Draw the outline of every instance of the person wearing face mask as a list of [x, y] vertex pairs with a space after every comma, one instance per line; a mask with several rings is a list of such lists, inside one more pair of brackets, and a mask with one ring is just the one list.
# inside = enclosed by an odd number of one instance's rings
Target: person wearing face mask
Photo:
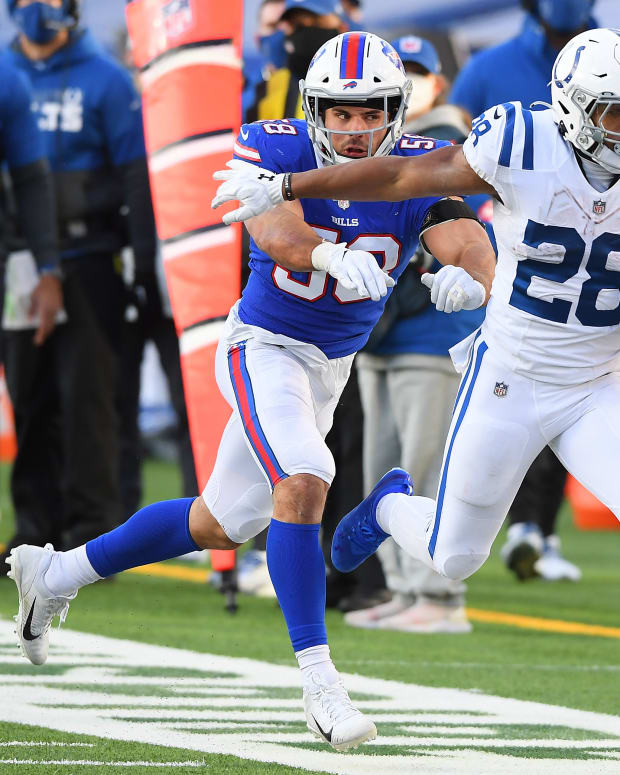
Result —
[[[276, 119], [285, 117], [304, 118], [298, 84], [304, 76], [315, 53], [325, 42], [348, 29], [342, 17], [342, 10], [337, 0], [286, 0], [283, 12], [279, 20], [277, 32], [282, 34], [285, 59], [283, 65], [274, 71], [266, 81], [263, 88], [257, 89], [256, 106], [246, 114], [246, 121]], [[275, 37], [269, 39], [269, 45], [277, 51], [279, 40]]]
[[527, 107], [536, 101], [549, 102], [551, 95], [549, 85], [549, 74], [558, 53], [570, 39], [583, 30], [596, 28], [597, 24], [592, 15], [595, 0], [521, 0], [526, 14], [520, 33], [508, 41], [477, 53], [467, 62], [455, 79], [448, 101], [465, 109], [474, 117], [478, 116], [489, 106], [517, 100]]
[[156, 285], [154, 269], [156, 239], [146, 163], [140, 101], [127, 71], [101, 51], [88, 31], [79, 27], [79, 3], [75, 0], [8, 0], [8, 8], [18, 34], [3, 55], [27, 77], [32, 89], [31, 107], [51, 169], [55, 192], [64, 303], [67, 317], [39, 348], [33, 345], [31, 331], [5, 332], [7, 376], [17, 411], [18, 450], [10, 484], [16, 512], [16, 535], [10, 540], [8, 549], [28, 538], [42, 544], [48, 541], [52, 524], [66, 547], [75, 546], [104, 529], [113, 528], [122, 518], [119, 484], [119, 440], [116, 404], [123, 317], [127, 298], [121, 270], [120, 249], [129, 243], [134, 252], [136, 271], [135, 286], [146, 306], [155, 302], [150, 294]]
[[[451, 102], [467, 110], [473, 118], [492, 105], [519, 100], [526, 108], [536, 101], [549, 102], [551, 96], [549, 74], [559, 51], [579, 32], [598, 27], [592, 15], [595, 0], [521, 0], [527, 13], [520, 34], [508, 41], [474, 55], [457, 76], [450, 97]], [[558, 511], [562, 503], [567, 471], [547, 446], [534, 461], [519, 490], [509, 513], [510, 524], [507, 540], [501, 551], [505, 564], [521, 581], [538, 576], [548, 581], [568, 580], [577, 581], [581, 578], [581, 570], [562, 555], [559, 537], [554, 533]]]

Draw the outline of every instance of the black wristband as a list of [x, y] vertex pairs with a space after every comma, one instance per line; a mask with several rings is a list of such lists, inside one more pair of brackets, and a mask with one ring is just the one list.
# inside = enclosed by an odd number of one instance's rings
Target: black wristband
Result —
[[288, 201], [294, 201], [295, 197], [292, 191], [291, 184], [291, 172], [287, 172], [284, 176], [283, 181], [283, 185], [284, 199]]

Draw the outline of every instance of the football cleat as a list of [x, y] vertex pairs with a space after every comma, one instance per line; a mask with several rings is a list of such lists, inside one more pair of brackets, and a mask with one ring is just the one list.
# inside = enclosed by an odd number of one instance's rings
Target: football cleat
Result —
[[415, 633], [435, 633], [458, 634], [468, 633], [472, 631], [472, 626], [468, 619], [463, 605], [456, 606], [444, 605], [422, 599], [407, 609], [395, 615], [381, 619], [375, 626], [379, 629]]
[[381, 620], [398, 614], [410, 607], [413, 603], [413, 599], [408, 596], [397, 594], [390, 600], [365, 609], [353, 610], [345, 613], [344, 618], [345, 623], [351, 626], [366, 629], [374, 629], [381, 626], [380, 623]]
[[49, 638], [49, 630], [54, 617], [59, 615], [61, 624], [65, 620], [71, 600], [76, 596], [77, 592], [67, 597], [53, 597], [45, 586], [43, 579], [53, 557], [54, 551], [52, 544], [47, 544], [44, 548], [28, 545], [22, 545], [13, 549], [6, 561], [11, 567], [7, 575], [16, 582], [19, 598], [19, 609], [15, 620], [17, 625], [16, 632], [22, 652], [33, 664], [38, 665], [45, 663], [48, 654]]
[[393, 468], [384, 475], [366, 498], [340, 521], [333, 536], [331, 554], [333, 564], [340, 572], [348, 572], [353, 570], [376, 551], [381, 544], [389, 535], [379, 527], [376, 518], [377, 507], [381, 499], [389, 493], [413, 494], [413, 483], [409, 474], [401, 468]]
[[535, 570], [544, 580], [549, 581], [567, 580], [575, 582], [579, 581], [582, 576], [580, 568], [567, 560], [561, 553], [561, 545], [560, 538], [555, 535], [550, 535], [544, 539], [544, 543], [542, 555], [535, 563]]
[[265, 551], [250, 549], [243, 555], [239, 561], [237, 572], [237, 581], [240, 593], [262, 597], [268, 597], [275, 598], [275, 592], [268, 569]]
[[534, 523], [515, 523], [508, 528], [506, 542], [500, 552], [501, 557], [508, 568], [515, 573], [519, 580], [523, 581], [538, 575], [536, 568], [536, 564], [543, 552], [544, 542], [540, 527]]
[[303, 695], [307, 726], [314, 736], [327, 742], [336, 750], [343, 751], [357, 747], [362, 743], [376, 738], [377, 732], [375, 724], [354, 707], [344, 686], [340, 680], [332, 684], [328, 684], [322, 681], [318, 673], [313, 673], [304, 688]]

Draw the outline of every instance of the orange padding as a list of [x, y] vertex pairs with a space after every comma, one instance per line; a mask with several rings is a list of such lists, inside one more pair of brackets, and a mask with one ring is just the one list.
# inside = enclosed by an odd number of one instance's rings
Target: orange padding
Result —
[[17, 446], [13, 410], [5, 380], [4, 367], [0, 365], [0, 461], [5, 462], [12, 462], [15, 458], [17, 450]]
[[213, 181], [213, 173], [218, 170], [225, 169], [226, 162], [232, 158], [232, 145], [230, 150], [181, 162], [157, 172], [151, 172], [150, 180], [159, 237], [164, 240], [192, 230], [215, 224], [221, 224], [221, 217], [224, 210], [212, 210], [211, 202], [221, 181]]
[[[240, 232], [234, 231], [234, 242], [216, 247], [194, 252], [165, 261], [167, 282], [177, 331], [182, 332], [185, 328], [201, 321], [226, 315], [239, 294], [240, 279], [239, 244]], [[208, 368], [213, 372], [213, 363]]]
[[172, 9], [170, 0], [135, 0], [126, 6], [126, 20], [132, 44], [134, 60], [137, 67], [141, 68], [162, 53], [174, 47], [201, 40], [240, 37], [242, 25], [243, 3], [239, 0], [222, 2], [221, 0], [188, 0], [186, 6], [174, 14], [164, 14], [164, 6], [168, 12]]
[[143, 96], [145, 138], [148, 153], [152, 153], [178, 140], [206, 132], [235, 127], [235, 137], [240, 119], [240, 99], [242, 78], [240, 70], [209, 64], [183, 67], [166, 74], [144, 89]]
[[612, 512], [574, 478], [569, 475], [567, 479], [565, 494], [572, 508], [574, 521], [577, 527], [583, 530], [620, 530], [620, 522]]

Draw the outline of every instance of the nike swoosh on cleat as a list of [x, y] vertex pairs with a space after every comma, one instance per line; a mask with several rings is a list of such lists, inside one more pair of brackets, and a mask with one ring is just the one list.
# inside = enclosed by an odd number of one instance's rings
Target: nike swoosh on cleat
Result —
[[31, 625], [34, 609], [36, 602], [36, 597], [33, 602], [29, 613], [24, 626], [23, 631], [23, 636], [25, 640], [32, 641], [41, 636], [39, 635], [34, 635], [31, 631]]
[[324, 738], [325, 739], [329, 742], [331, 743], [332, 733], [332, 731], [326, 732], [323, 730], [315, 716], [312, 713], [312, 718], [313, 718], [319, 731]]

